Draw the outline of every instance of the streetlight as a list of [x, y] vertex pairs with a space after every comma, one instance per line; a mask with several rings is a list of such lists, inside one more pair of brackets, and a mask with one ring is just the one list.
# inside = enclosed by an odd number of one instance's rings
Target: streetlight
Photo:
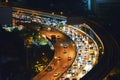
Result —
[[52, 12], [52, 16], [53, 15], [56, 13]]

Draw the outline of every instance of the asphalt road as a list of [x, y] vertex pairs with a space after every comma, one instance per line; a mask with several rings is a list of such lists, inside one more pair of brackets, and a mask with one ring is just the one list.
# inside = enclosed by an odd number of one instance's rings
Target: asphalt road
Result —
[[[47, 71], [45, 70], [41, 72], [32, 79], [35, 80], [55, 80], [61, 76], [59, 75], [62, 75], [69, 67], [73, 62], [76, 55], [76, 47], [73, 41], [70, 39], [64, 34], [54, 29], [51, 30], [53, 31], [48, 30], [44, 28], [45, 29], [40, 30], [40, 33], [46, 35], [48, 39], [49, 38], [51, 41], [51, 35], [55, 35], [57, 37], [59, 36], [59, 40], [58, 38], [56, 39], [56, 43], [54, 43], [55, 53], [53, 60], [50, 62], [48, 66], [52, 66], [53, 68], [53, 70], [51, 71]], [[71, 57], [71, 60], [69, 61], [68, 62], [68, 57]], [[66, 51], [66, 53], [63, 52]]]

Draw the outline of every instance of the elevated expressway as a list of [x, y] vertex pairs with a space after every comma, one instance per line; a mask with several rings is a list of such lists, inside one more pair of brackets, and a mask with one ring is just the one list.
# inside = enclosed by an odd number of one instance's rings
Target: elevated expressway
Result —
[[91, 27], [96, 33], [100, 38], [102, 41], [104, 45], [104, 54], [100, 60], [97, 65], [95, 65], [93, 69], [81, 79], [79, 80], [97, 80], [95, 79], [99, 80], [103, 80], [103, 79], [111, 70], [111, 68], [112, 70], [114, 66], [118, 63], [119, 59], [120, 48], [118, 44], [112, 34], [109, 33], [105, 28], [106, 26], [101, 25], [97, 23], [94, 21], [87, 19], [85, 19], [85, 21], [90, 27], [91, 25]]

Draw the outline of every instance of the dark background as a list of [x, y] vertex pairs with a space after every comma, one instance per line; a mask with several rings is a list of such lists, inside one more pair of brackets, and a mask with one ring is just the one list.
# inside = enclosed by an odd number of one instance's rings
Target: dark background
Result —
[[5, 25], [12, 24], [12, 8], [8, 7], [0, 7], [0, 24], [2, 25], [7, 24]]

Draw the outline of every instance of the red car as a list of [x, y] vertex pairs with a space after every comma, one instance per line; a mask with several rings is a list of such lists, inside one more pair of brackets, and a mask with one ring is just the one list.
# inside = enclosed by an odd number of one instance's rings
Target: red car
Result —
[[69, 55], [68, 60], [68, 61], [72, 60], [72, 59]]

